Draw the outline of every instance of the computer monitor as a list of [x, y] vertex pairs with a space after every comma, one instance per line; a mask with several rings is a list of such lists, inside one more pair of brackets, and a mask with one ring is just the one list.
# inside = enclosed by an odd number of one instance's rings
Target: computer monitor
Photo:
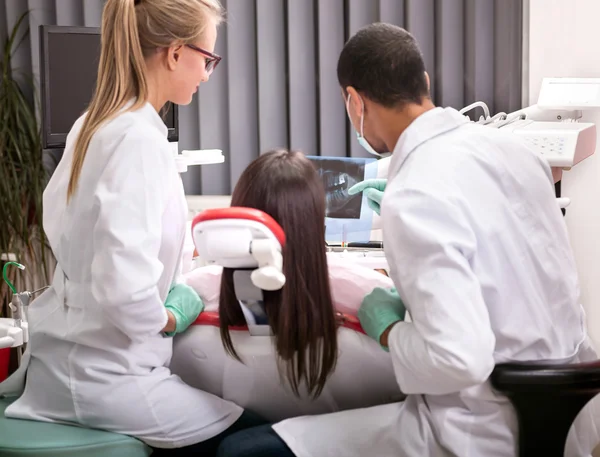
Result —
[[[51, 26], [44, 25], [40, 27], [40, 77], [42, 109], [42, 136], [44, 149], [64, 148], [67, 135], [75, 121], [87, 108], [95, 89], [101, 44], [100, 28], [91, 27]], [[168, 130], [168, 141], [178, 141], [178, 107], [172, 104], [162, 115]]]
[[348, 194], [348, 190], [354, 185], [364, 180], [376, 178], [380, 176], [378, 160], [374, 158], [356, 158], [340, 157], [308, 156], [315, 166], [321, 178], [325, 189], [326, 203], [326, 241], [331, 243], [350, 242], [365, 242], [372, 241], [372, 232], [376, 227], [373, 222], [379, 218], [368, 205], [367, 198], [361, 193], [352, 196]]

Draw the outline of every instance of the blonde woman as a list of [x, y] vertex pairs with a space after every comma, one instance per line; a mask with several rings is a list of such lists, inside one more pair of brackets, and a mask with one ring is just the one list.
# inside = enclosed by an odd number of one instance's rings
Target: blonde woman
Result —
[[134, 436], [156, 449], [155, 454], [182, 455], [212, 455], [224, 435], [259, 422], [236, 405], [186, 385], [167, 368], [172, 354], [172, 335], [185, 329], [201, 312], [204, 304], [190, 287], [175, 283], [184, 239], [186, 207], [182, 183], [174, 164], [165, 126], [157, 112], [168, 102], [188, 104], [201, 83], [206, 82], [221, 58], [213, 53], [222, 11], [217, 0], [108, 0], [103, 11], [101, 52], [97, 88], [87, 111], [75, 124], [68, 136], [64, 155], [44, 194], [44, 227], [58, 265], [51, 288], [38, 298], [30, 310], [31, 339], [26, 385], [22, 396], [5, 411], [8, 417], [72, 423]]

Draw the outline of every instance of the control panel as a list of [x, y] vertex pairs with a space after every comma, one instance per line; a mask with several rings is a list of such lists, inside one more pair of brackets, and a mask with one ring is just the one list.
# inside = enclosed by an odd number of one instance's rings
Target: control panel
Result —
[[543, 122], [526, 120], [516, 122], [503, 128], [511, 131], [515, 134], [523, 138], [528, 145], [545, 157], [552, 167], [569, 168], [594, 153], [596, 145], [596, 129], [594, 123], [574, 122]]

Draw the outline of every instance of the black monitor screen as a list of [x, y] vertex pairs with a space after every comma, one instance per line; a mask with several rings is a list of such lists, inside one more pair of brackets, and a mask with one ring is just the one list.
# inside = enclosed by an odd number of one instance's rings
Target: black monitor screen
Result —
[[[40, 63], [42, 94], [42, 107], [44, 148], [64, 148], [66, 137], [76, 119], [86, 110], [93, 94], [96, 82], [100, 50], [100, 32], [99, 28], [51, 26], [41, 26], [41, 59]], [[168, 128], [170, 141], [177, 141], [177, 106], [172, 106], [163, 117]]]

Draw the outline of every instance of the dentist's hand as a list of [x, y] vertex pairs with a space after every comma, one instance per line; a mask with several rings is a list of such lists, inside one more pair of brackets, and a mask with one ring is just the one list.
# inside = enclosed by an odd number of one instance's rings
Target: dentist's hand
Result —
[[[165, 307], [169, 315], [169, 321], [165, 329], [165, 333], [169, 336], [185, 331], [197, 318], [204, 308], [203, 302], [193, 288], [185, 284], [175, 284], [170, 290], [165, 303]], [[174, 327], [171, 322], [173, 317], [174, 321]]]
[[353, 195], [363, 191], [367, 197], [369, 207], [380, 216], [380, 208], [385, 188], [387, 183], [387, 179], [379, 178], [381, 179], [369, 179], [358, 183], [348, 190], [349, 195]]
[[[380, 288], [378, 287], [368, 294], [364, 298], [358, 312], [358, 317], [364, 331], [373, 339], [381, 345], [384, 350], [388, 351], [387, 344], [387, 330], [396, 323], [405, 319], [406, 309], [395, 288], [389, 289]], [[386, 338], [384, 342], [382, 337], [385, 333]]]

